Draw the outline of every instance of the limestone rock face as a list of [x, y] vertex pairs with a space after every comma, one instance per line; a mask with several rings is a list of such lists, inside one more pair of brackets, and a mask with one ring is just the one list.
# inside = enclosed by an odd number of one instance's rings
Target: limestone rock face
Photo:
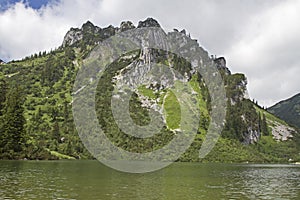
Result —
[[82, 29], [75, 28], [71, 28], [67, 33], [64, 38], [62, 45], [63, 47], [68, 46], [70, 46], [79, 41], [83, 38], [83, 34], [81, 30]]
[[273, 123], [272, 132], [273, 138], [278, 141], [285, 141], [291, 138], [293, 138], [293, 133], [297, 132], [296, 131], [296, 130], [288, 126], [281, 124], [280, 124], [277, 122], [270, 122], [268, 123]]
[[259, 141], [260, 137], [260, 135], [261, 135], [259, 130], [255, 129], [252, 129], [254, 128], [250, 126], [249, 128], [248, 126], [247, 132], [244, 133], [245, 135], [243, 143], [248, 145], [249, 144], [253, 144]]
[[231, 73], [227, 66], [226, 65], [226, 61], [224, 57], [218, 57], [220, 58], [215, 58], [214, 61], [215, 62], [218, 69], [220, 70], [224, 70], [224, 71], [226, 75], [230, 75]]

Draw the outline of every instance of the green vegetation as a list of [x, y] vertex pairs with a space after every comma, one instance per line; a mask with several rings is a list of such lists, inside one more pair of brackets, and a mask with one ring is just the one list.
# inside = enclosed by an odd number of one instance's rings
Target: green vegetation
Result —
[[246, 77], [242, 74], [235, 74], [231, 75], [227, 75], [223, 77], [225, 84], [227, 97], [229, 98], [227, 104], [227, 114], [226, 118], [227, 122], [224, 129], [223, 136], [228, 138], [240, 140], [238, 141], [243, 142], [249, 143], [249, 141], [244, 141], [249, 138], [249, 131], [259, 131], [259, 125], [258, 123], [259, 119], [253, 103], [249, 100], [244, 98], [244, 96], [246, 89], [246, 82], [247, 84]]
[[168, 91], [164, 98], [164, 107], [166, 115], [165, 117], [166, 117], [167, 128], [171, 129], [172, 130], [180, 128], [180, 124], [181, 118], [180, 119], [181, 114], [180, 105], [175, 95], [172, 91]]
[[60, 159], [64, 159], [75, 160], [76, 158], [66, 155], [60, 153], [55, 151], [50, 151], [50, 153], [51, 155], [56, 157]]
[[[75, 55], [75, 51], [71, 48], [67, 48], [55, 50], [49, 53], [40, 53], [24, 59], [20, 61], [14, 61], [1, 66], [1, 72], [4, 73], [0, 76], [1, 98], [5, 97], [11, 104], [14, 102], [21, 108], [19, 116], [9, 114], [9, 108], [5, 107], [6, 103], [1, 100], [2, 111], [1, 122], [1, 127], [8, 127], [6, 128], [1, 128], [1, 153], [0, 158], [12, 159], [15, 158], [40, 159], [59, 159], [58, 154], [52, 154], [47, 149], [78, 158], [81, 157], [92, 158], [82, 145], [74, 127], [71, 109], [71, 100], [72, 88], [77, 69], [73, 62], [77, 56], [81, 57], [82, 54]], [[3, 137], [17, 135], [18, 132], [13, 130], [14, 124], [18, 124], [21, 131], [22, 129], [22, 137], [17, 140], [12, 138], [4, 141]], [[7, 140], [11, 140], [20, 145], [12, 143], [10, 146]], [[22, 87], [18, 88], [18, 83], [22, 83]], [[15, 123], [15, 121], [22, 121], [25, 123]], [[15, 94], [23, 95], [19, 97]], [[19, 90], [14, 92], [15, 88]], [[15, 101], [10, 100], [15, 98]]]
[[142, 94], [142, 95], [151, 99], [155, 99], [157, 98], [159, 94], [155, 94], [155, 92], [151, 89], [147, 88], [145, 85], [141, 85], [138, 89], [138, 92]]
[[[1, 131], [0, 140], [0, 153], [5, 156], [9, 157], [21, 152], [22, 152], [23, 148], [23, 144], [26, 138], [24, 127], [25, 123], [25, 119], [23, 114], [24, 112], [21, 90], [18, 86], [14, 86], [9, 89], [6, 95], [6, 99], [3, 106], [2, 112], [3, 114], [0, 119], [0, 127]], [[7, 155], [8, 151], [10, 153]]]

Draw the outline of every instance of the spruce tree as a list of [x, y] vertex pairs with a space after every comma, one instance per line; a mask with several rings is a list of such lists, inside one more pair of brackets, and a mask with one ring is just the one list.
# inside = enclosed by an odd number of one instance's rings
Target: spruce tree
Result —
[[270, 135], [269, 132], [266, 120], [265, 114], [264, 113], [262, 118], [261, 125], [261, 129], [264, 135]]
[[25, 135], [25, 131], [24, 126], [26, 122], [23, 114], [24, 112], [22, 95], [21, 94], [21, 90], [17, 87], [11, 87], [8, 91], [6, 96], [6, 100], [4, 104], [3, 112], [3, 116], [1, 116], [1, 139], [0, 148], [5, 152], [10, 152], [12, 151], [17, 152], [21, 152], [24, 141]]
[[258, 112], [258, 121], [259, 131], [262, 132], [262, 121], [261, 114], [262, 113]]
[[[4, 76], [1, 72], [0, 75], [0, 120], [2, 116], [3, 114], [3, 109], [6, 98], [7, 86], [7, 85], [4, 79]], [[0, 152], [4, 151], [3, 150], [4, 142], [4, 135], [2, 131], [2, 120], [1, 120], [0, 121]]]
[[4, 78], [4, 76], [0, 71], [0, 116], [2, 116], [2, 111], [4, 104], [4, 103], [6, 99], [7, 86], [6, 82]]

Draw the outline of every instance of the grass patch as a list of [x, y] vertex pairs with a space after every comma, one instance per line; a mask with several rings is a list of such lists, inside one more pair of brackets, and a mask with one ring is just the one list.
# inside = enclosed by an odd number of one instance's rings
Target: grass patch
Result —
[[50, 154], [59, 158], [59, 159], [63, 159], [74, 160], [77, 158], [74, 158], [74, 157], [59, 153], [60, 152], [54, 151], [50, 151]]
[[141, 85], [143, 86], [138, 87], [138, 92], [144, 96], [149, 98], [152, 99], [156, 99], [157, 97], [157, 96], [153, 90], [148, 88], [147, 89], [145, 85]]
[[172, 91], [168, 91], [164, 99], [164, 104], [165, 116], [167, 124], [167, 127], [170, 129], [176, 129], [180, 128], [181, 116], [181, 112], [180, 105], [175, 95]]

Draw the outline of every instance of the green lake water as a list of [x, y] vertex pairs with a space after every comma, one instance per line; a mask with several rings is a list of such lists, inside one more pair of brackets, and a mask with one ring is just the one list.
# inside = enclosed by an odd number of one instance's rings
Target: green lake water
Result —
[[155, 200], [166, 199], [168, 200], [209, 199], [300, 199], [300, 166], [294, 165], [266, 165], [238, 164], [210, 164], [188, 163], [175, 163], [165, 169], [151, 173], [141, 174], [129, 174], [116, 171], [102, 165], [97, 161], [0, 161], [0, 200], [12, 199], [29, 200], [38, 199], [42, 200], [51, 199], [74, 199], [91, 200], [95, 199], [132, 200]]

